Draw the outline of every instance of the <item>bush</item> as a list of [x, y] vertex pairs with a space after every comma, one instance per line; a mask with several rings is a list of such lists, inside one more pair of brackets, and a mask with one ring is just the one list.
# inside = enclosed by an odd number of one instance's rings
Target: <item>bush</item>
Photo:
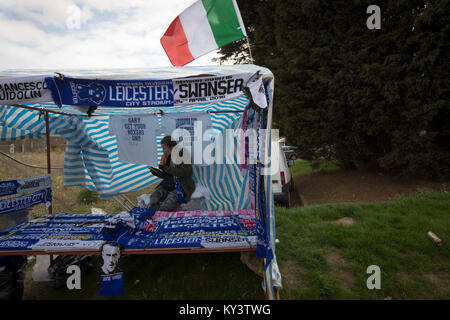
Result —
[[[278, 93], [281, 112], [278, 117], [286, 130], [286, 137], [290, 140], [296, 139], [299, 149], [317, 158], [322, 156], [339, 160], [345, 168], [368, 169], [384, 169], [403, 175], [411, 175], [448, 177], [450, 172], [448, 144], [449, 138], [448, 118], [449, 76], [448, 41], [444, 41], [445, 30], [450, 27], [447, 17], [450, 11], [443, 0], [423, 7], [419, 4], [396, 0], [382, 6], [383, 24], [381, 31], [372, 32], [364, 28], [364, 15], [358, 14], [361, 8], [343, 5], [324, 7], [325, 11], [338, 10], [332, 13], [335, 21], [329, 19], [326, 12], [317, 19], [327, 21], [306, 37], [313, 37], [311, 47], [300, 48], [309, 58], [299, 60], [297, 69], [302, 74], [297, 79], [290, 77], [278, 81], [278, 89], [285, 83], [287, 90], [282, 89]], [[361, 17], [355, 24], [363, 26], [359, 29], [340, 20], [347, 16]], [[315, 13], [307, 11], [306, 15], [311, 23]], [[332, 30], [329, 25], [342, 26], [342, 29]], [[286, 45], [293, 42], [286, 39]], [[419, 9], [414, 13], [415, 4]]]
[[90, 190], [85, 188], [86, 189], [83, 189], [78, 193], [77, 198], [76, 200], [78, 204], [83, 204], [83, 205], [95, 203], [100, 200], [99, 194], [95, 191]]

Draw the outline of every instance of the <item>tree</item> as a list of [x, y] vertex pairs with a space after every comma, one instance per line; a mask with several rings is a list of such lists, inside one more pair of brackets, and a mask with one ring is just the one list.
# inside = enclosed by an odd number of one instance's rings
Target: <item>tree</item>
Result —
[[[365, 12], [371, 1], [347, 0], [322, 1], [312, 0], [261, 0], [257, 1], [239, 1], [239, 5], [248, 34], [255, 63], [270, 68], [275, 76], [274, 127], [278, 127], [290, 142], [298, 146], [303, 157], [312, 159], [324, 156], [337, 159], [347, 168], [371, 169], [376, 168], [392, 170], [401, 174], [437, 175], [443, 177], [450, 176], [449, 133], [449, 54], [450, 6], [448, 0], [388, 0], [377, 3], [381, 10], [381, 30], [369, 30], [366, 25], [369, 15]], [[249, 61], [244, 40], [220, 49], [221, 60]]]

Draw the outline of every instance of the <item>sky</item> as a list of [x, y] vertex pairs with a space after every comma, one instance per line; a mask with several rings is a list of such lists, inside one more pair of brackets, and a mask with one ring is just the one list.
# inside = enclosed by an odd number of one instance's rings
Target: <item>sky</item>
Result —
[[[78, 69], [101, 68], [147, 68], [172, 66], [160, 43], [160, 39], [174, 18], [196, 0], [0, 0], [0, 70], [19, 69]], [[201, 65], [214, 65], [211, 59], [218, 55], [215, 51], [191, 62], [188, 66]]]

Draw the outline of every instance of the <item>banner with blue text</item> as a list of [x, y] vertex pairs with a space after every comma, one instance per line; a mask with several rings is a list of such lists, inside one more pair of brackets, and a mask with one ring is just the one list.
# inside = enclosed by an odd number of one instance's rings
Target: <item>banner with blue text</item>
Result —
[[0, 214], [20, 211], [41, 203], [47, 203], [51, 202], [52, 198], [52, 193], [51, 188], [47, 188], [33, 193], [18, 197], [0, 200]]
[[123, 107], [159, 107], [217, 102], [235, 98], [244, 94], [244, 88], [251, 77], [251, 72], [231, 75], [219, 76], [195, 77], [178, 79], [156, 80], [116, 80], [84, 79], [68, 77], [45, 77], [46, 85], [52, 93], [52, 97], [56, 105], [100, 106]]
[[51, 187], [51, 177], [50, 173], [45, 175], [39, 176], [21, 179], [4, 181], [0, 181], [0, 196], [4, 196], [16, 194], [20, 193], [29, 192]]

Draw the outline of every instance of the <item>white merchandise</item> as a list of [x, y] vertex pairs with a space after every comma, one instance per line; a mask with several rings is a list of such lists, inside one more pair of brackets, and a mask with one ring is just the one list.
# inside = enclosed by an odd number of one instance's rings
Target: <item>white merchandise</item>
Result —
[[209, 141], [203, 141], [203, 137], [208, 136], [208, 130], [212, 130], [211, 115], [207, 112], [194, 112], [192, 113], [163, 113], [161, 121], [161, 132], [166, 135], [170, 135], [175, 141], [180, 142], [183, 147], [188, 149], [188, 150], [192, 156], [193, 163], [199, 165], [203, 165], [203, 157], [202, 157], [204, 148], [208, 145]]
[[158, 166], [157, 155], [157, 147], [156, 136], [158, 128], [158, 123], [157, 116], [152, 114], [148, 114], [146, 115], [118, 116], [110, 116], [109, 129], [109, 135], [116, 135], [119, 161], [122, 162], [138, 164], [143, 164], [151, 166]]

